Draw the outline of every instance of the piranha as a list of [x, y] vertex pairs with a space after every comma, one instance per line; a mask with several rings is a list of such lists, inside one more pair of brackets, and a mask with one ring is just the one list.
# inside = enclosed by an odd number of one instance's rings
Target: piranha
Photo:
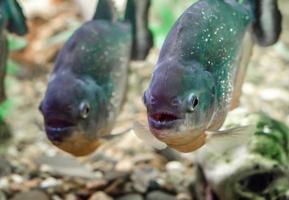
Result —
[[6, 64], [8, 57], [8, 52], [9, 52], [8, 48], [7, 37], [7, 31], [18, 35], [21, 36], [25, 35], [28, 31], [28, 29], [26, 25], [26, 20], [22, 10], [20, 6], [16, 0], [1, 0], [0, 3], [0, 103], [4, 101], [6, 97], [5, 93], [4, 78], [5, 80], [6, 70]]
[[43, 115], [45, 129], [48, 139], [55, 145], [61, 149], [75, 156], [83, 156], [93, 152], [101, 145], [103, 139], [110, 138], [111, 131], [124, 99], [127, 83], [127, 78], [128, 66], [131, 56], [131, 51], [133, 44], [133, 33], [132, 29], [137, 30], [137, 27], [132, 28], [135, 15], [131, 14], [135, 5], [133, 0], [128, 0], [126, 10], [127, 14], [123, 21], [117, 21], [114, 15], [115, 11], [112, 1], [108, 0], [99, 0], [95, 14], [92, 20], [82, 25], [71, 37], [66, 43], [56, 59], [55, 66], [50, 78], [45, 96], [40, 105], [39, 108]]
[[230, 139], [243, 141], [237, 136], [243, 137], [247, 133], [252, 133], [253, 125], [233, 128], [229, 130], [222, 130], [221, 127], [228, 112], [237, 106], [245, 71], [252, 51], [252, 45], [254, 41], [263, 46], [268, 46], [273, 44], [277, 41], [281, 31], [281, 15], [275, 0], [245, 0], [241, 1], [233, 0], [199, 0], [185, 11], [177, 21], [166, 38], [162, 48], [148, 88], [145, 92], [143, 98], [147, 111], [147, 116], [150, 133], [146, 132], [144, 127], [136, 123], [135, 133], [142, 139], [146, 140], [157, 148], [164, 148], [168, 146], [180, 152], [192, 152], [210, 141], [211, 145], [215, 141], [222, 146], [230, 144]]

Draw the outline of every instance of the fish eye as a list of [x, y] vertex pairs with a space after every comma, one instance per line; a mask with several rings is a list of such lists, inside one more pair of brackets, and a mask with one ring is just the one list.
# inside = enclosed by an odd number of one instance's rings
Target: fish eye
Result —
[[90, 110], [90, 106], [88, 102], [82, 102], [80, 105], [80, 116], [84, 119], [86, 119], [88, 117]]
[[199, 100], [197, 96], [195, 94], [191, 94], [188, 99], [188, 110], [189, 112], [193, 112], [198, 105], [199, 104]]

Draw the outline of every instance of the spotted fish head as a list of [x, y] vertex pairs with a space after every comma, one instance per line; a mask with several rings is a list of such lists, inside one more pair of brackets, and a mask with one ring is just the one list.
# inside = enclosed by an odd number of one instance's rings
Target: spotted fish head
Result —
[[144, 103], [147, 109], [148, 122], [151, 132], [160, 140], [164, 142], [169, 146], [183, 152], [192, 151], [197, 140], [201, 140], [201, 136], [209, 125], [214, 113], [216, 106], [216, 98], [214, 80], [210, 73], [204, 70], [200, 64], [196, 63], [184, 64], [171, 60], [166, 62], [160, 62], [157, 67], [154, 73], [149, 87], [144, 94]]
[[53, 144], [66, 151], [74, 155], [79, 156], [85, 155], [95, 150], [99, 145], [98, 135], [95, 134], [103, 127], [102, 117], [100, 116], [101, 110], [104, 107], [100, 98], [100, 91], [93, 81], [89, 81], [89, 79], [84, 80], [76, 77], [70, 74], [65, 74], [61, 75], [53, 75], [50, 81], [44, 98], [39, 107], [40, 110], [43, 115], [45, 130], [48, 138]]

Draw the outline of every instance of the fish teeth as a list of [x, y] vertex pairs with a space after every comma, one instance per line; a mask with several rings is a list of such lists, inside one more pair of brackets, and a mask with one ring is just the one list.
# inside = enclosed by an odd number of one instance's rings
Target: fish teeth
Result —
[[51, 131], [59, 132], [63, 130], [62, 128], [56, 127], [50, 127], [49, 129], [53, 130]]

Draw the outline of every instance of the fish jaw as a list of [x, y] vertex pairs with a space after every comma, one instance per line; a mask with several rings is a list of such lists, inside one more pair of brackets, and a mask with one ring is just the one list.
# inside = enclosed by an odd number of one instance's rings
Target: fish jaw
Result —
[[192, 152], [198, 149], [204, 145], [206, 141], [206, 137], [205, 131], [197, 130], [188, 131], [184, 132], [179, 132], [172, 130], [161, 130], [150, 127], [151, 132], [156, 138], [165, 143], [171, 148], [172, 148], [180, 152], [185, 153]]
[[62, 150], [71, 154], [77, 157], [84, 156], [90, 154], [96, 150], [102, 143], [100, 139], [93, 139], [88, 137], [83, 133], [79, 132], [75, 132], [71, 134], [71, 135], [61, 142], [51, 141], [53, 144]]
[[46, 134], [49, 140], [59, 142], [63, 141], [65, 138], [70, 136], [74, 129], [75, 130], [77, 128], [75, 122], [71, 121], [66, 118], [56, 118], [46, 117], [44, 121], [45, 121], [45, 128]]
[[53, 144], [62, 150], [63, 150], [75, 156], [84, 156], [89, 154], [95, 151], [100, 145], [100, 140], [89, 137], [87, 134], [78, 127], [77, 123], [72, 122], [62, 119], [46, 119], [45, 122], [45, 129], [47, 137], [51, 142]]

